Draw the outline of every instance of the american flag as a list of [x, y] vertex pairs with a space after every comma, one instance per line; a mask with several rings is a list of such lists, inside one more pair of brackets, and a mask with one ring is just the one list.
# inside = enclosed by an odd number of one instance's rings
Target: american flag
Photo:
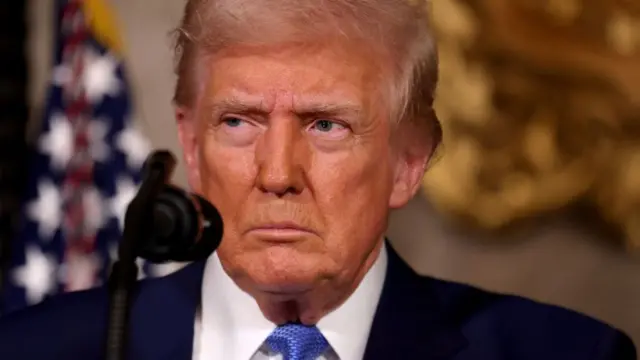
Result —
[[133, 121], [129, 87], [123, 65], [122, 52], [117, 48], [114, 34], [104, 32], [114, 30], [105, 0], [56, 0], [57, 29], [54, 64], [42, 127], [34, 148], [24, 202], [22, 223], [11, 246], [10, 262], [2, 295], [3, 314], [40, 302], [56, 293], [87, 289], [104, 283], [116, 255], [117, 244], [120, 239], [126, 207], [136, 192], [142, 164], [150, 149], [147, 141], [137, 129]]

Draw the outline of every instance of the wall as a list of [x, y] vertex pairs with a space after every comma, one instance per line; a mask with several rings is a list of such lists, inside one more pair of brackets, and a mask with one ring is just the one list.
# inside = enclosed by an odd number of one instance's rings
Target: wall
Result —
[[[542, 221], [528, 232], [514, 233], [501, 237], [490, 237], [465, 231], [453, 225], [435, 211], [423, 197], [418, 197], [405, 208], [393, 215], [389, 233], [399, 251], [419, 272], [472, 284], [488, 289], [521, 295], [582, 311], [611, 323], [628, 331], [640, 345], [640, 279], [640, 260], [632, 258], [609, 246], [608, 242], [570, 217], [561, 215]], [[171, 56], [168, 32], [178, 22], [183, 1], [169, 0], [112, 0], [119, 14], [129, 55], [129, 67], [135, 89], [140, 120], [154, 144], [178, 151], [170, 101], [174, 79], [171, 72]], [[36, 77], [32, 80], [32, 97], [36, 103], [42, 99], [41, 90], [46, 76], [45, 43], [41, 40], [47, 30], [46, 6], [38, 6], [32, 14], [35, 29], [31, 53], [40, 55], [33, 58]], [[50, 2], [45, 0], [29, 0], [40, 5]], [[184, 184], [184, 174], [179, 174], [178, 181]]]

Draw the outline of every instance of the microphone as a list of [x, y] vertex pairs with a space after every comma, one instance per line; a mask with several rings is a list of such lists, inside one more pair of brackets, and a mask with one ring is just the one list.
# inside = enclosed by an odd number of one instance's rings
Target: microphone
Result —
[[106, 360], [122, 360], [126, 358], [126, 351], [128, 347], [129, 319], [138, 270], [135, 260], [139, 257], [155, 263], [162, 263], [172, 261], [183, 262], [204, 260], [216, 250], [220, 243], [223, 233], [223, 223], [220, 215], [213, 205], [203, 198], [195, 194], [191, 194], [175, 186], [169, 184], [176, 162], [175, 158], [169, 151], [159, 150], [151, 154], [145, 162], [143, 170], [143, 180], [137, 193], [128, 206], [125, 216], [123, 235], [118, 247], [118, 259], [113, 266], [109, 279], [109, 300], [108, 325], [105, 346]]
[[207, 259], [217, 248], [221, 241], [223, 233], [223, 224], [221, 216], [215, 207], [203, 198], [195, 194], [191, 194], [173, 185], [165, 185], [164, 189], [157, 195], [153, 203], [152, 216], [148, 227], [150, 234], [140, 245], [137, 252], [140, 257], [154, 263], [198, 261]]
[[[153, 195], [147, 215], [142, 226], [147, 235], [138, 241], [136, 253], [139, 257], [154, 263], [199, 261], [207, 258], [216, 250], [221, 241], [223, 233], [223, 221], [217, 209], [205, 199], [198, 195], [189, 193], [173, 185], [167, 183], [175, 167], [176, 160], [169, 151], [160, 150], [151, 154], [146, 160], [143, 172], [148, 180], [155, 176], [164, 180], [164, 185]], [[139, 196], [147, 196], [140, 191]]]

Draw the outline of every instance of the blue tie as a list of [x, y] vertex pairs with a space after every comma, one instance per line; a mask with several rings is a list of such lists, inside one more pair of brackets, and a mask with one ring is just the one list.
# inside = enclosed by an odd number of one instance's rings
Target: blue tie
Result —
[[282, 354], [285, 360], [314, 360], [318, 357], [328, 348], [329, 344], [316, 326], [307, 326], [299, 324], [287, 324], [278, 327], [273, 331], [266, 341], [273, 351]]

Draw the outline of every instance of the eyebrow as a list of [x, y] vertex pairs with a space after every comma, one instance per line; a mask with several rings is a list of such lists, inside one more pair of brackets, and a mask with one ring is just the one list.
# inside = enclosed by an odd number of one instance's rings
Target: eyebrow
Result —
[[[342, 116], [359, 117], [362, 112], [362, 107], [353, 102], [347, 101], [336, 103], [323, 96], [312, 96], [310, 100], [305, 100], [295, 103], [292, 110], [297, 115], [302, 117], [315, 116]], [[209, 114], [219, 114], [223, 112], [230, 112], [242, 114], [251, 114], [268, 115], [271, 109], [265, 105], [264, 101], [257, 97], [250, 97], [242, 98], [234, 96], [215, 99], [207, 108]]]

